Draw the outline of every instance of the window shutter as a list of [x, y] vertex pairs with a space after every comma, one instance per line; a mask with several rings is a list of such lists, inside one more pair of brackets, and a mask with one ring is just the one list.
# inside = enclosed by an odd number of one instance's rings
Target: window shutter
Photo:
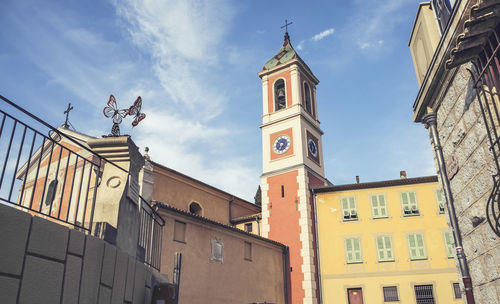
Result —
[[427, 258], [426, 254], [424, 241], [423, 236], [422, 234], [411, 234], [409, 235], [408, 236], [409, 247], [410, 253], [410, 257], [412, 260], [417, 259], [425, 259]]
[[393, 260], [392, 247], [391, 237], [389, 236], [378, 236], [377, 239], [377, 245], [379, 257], [379, 261], [391, 261]]
[[347, 263], [352, 263], [353, 259], [352, 252], [352, 239], [347, 239], [345, 240], [346, 250], [346, 257]]
[[384, 195], [379, 195], [379, 201], [380, 211], [380, 215], [385, 217], [387, 215], [386, 208], [385, 199]]
[[380, 260], [384, 260], [385, 259], [384, 248], [384, 244], [383, 237], [379, 236], [378, 238], [377, 236], [377, 242], [379, 257]]
[[355, 210], [355, 204], [354, 197], [349, 197], [349, 207], [351, 210]]
[[408, 193], [402, 193], [401, 195], [402, 199], [402, 203], [403, 209], [404, 211], [409, 210], [410, 210], [410, 207], [408, 199]]
[[342, 198], [342, 209], [344, 210], [348, 210], [348, 202], [347, 198]]
[[370, 198], [372, 198], [372, 206], [373, 216], [374, 218], [379, 217], [378, 203], [378, 199], [376, 195], [374, 195]]
[[347, 263], [355, 263], [362, 262], [362, 258], [360, 244], [360, 239], [358, 238], [348, 238], [350, 239], [345, 239], [346, 259]]
[[416, 205], [416, 197], [415, 192], [411, 192], [409, 193], [410, 203], [412, 205]]
[[447, 255], [448, 258], [453, 258], [454, 256], [454, 249], [451, 240], [450, 232], [444, 232], [444, 236], [445, 244]]

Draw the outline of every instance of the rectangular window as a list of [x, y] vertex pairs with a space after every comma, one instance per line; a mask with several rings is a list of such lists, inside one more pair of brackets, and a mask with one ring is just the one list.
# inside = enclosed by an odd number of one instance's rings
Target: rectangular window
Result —
[[414, 286], [416, 302], [418, 304], [431, 304], [435, 303], [434, 300], [433, 293], [433, 289], [432, 285], [416, 285]]
[[179, 221], [175, 221], [174, 224], [174, 241], [183, 242], [185, 242], [185, 237], [186, 223], [184, 223]]
[[385, 196], [381, 194], [379, 195], [375, 195], [371, 196], [372, 212], [373, 219], [374, 218], [385, 218], [387, 217], [387, 213], [385, 197]]
[[394, 261], [394, 257], [392, 247], [392, 241], [390, 236], [378, 236], [376, 239], [377, 245], [377, 249], [378, 257], [379, 261]]
[[252, 261], [252, 244], [249, 242], [244, 242], [244, 259], [250, 261]]
[[423, 234], [409, 234], [408, 237], [409, 250], [410, 254], [410, 259], [412, 260], [416, 260], [427, 259], [427, 258], [424, 241]]
[[249, 233], [251, 233], [253, 229], [252, 224], [253, 223], [249, 223], [245, 224], [245, 231]]
[[462, 296], [460, 287], [459, 283], [453, 283], [453, 286], [455, 299], [460, 299]]
[[445, 212], [444, 202], [443, 200], [442, 193], [440, 189], [436, 189], [438, 190], [435, 190], [437, 205], [439, 213], [440, 214], [444, 214]]
[[444, 232], [443, 234], [444, 238], [446, 251], [448, 259], [449, 258], [454, 258], [454, 250], [453, 245], [451, 241], [451, 236], [450, 232]]
[[349, 238], [345, 240], [346, 260], [348, 264], [353, 263], [361, 263], [362, 261], [362, 257], [360, 245], [360, 239], [358, 238]]
[[357, 210], [356, 206], [355, 197], [353, 196], [351, 197], [346, 197], [341, 199], [342, 208], [343, 214], [343, 220], [345, 221], [349, 221], [358, 220]]
[[392, 302], [399, 301], [398, 293], [397, 290], [397, 286], [390, 286], [386, 287], [383, 287], [384, 302]]
[[402, 192], [401, 195], [401, 200], [403, 211], [403, 215], [406, 216], [414, 216], [419, 215], [419, 212], [416, 197], [416, 193], [414, 192]]

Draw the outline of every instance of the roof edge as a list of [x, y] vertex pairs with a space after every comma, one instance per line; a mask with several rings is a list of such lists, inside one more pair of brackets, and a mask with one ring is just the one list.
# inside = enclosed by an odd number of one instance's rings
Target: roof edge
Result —
[[220, 189], [214, 186], [208, 184], [204, 182], [189, 176], [178, 171], [167, 167], [154, 161], [150, 160], [150, 163], [154, 164], [153, 165], [153, 166], [157, 166], [163, 169], [179, 175], [186, 178], [198, 183], [209, 188], [213, 190], [219, 191], [224, 194], [239, 200], [240, 201], [244, 203], [249, 204], [256, 207], [261, 211], [261, 207], [258, 206], [253, 203], [250, 202], [237, 196]]
[[431, 175], [433, 176], [428, 176], [412, 178], [408, 178], [391, 180], [380, 181], [355, 184], [348, 184], [342, 185], [328, 186], [312, 187], [313, 193], [320, 193], [340, 191], [349, 190], [363, 189], [376, 188], [406, 185], [424, 183], [437, 182], [438, 180], [437, 175]]
[[254, 238], [271, 244], [276, 245], [284, 249], [289, 247], [288, 246], [273, 240], [259, 236], [225, 224], [197, 215], [193, 214], [171, 206], [161, 202], [154, 201], [152, 204], [160, 208], [171, 211], [190, 218], [201, 221], [217, 226], [236, 232], [243, 235], [249, 236]]

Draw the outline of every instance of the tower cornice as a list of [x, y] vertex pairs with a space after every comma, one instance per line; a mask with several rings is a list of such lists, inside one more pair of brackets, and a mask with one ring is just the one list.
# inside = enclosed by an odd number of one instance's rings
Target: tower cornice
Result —
[[295, 65], [299, 68], [302, 73], [307, 75], [314, 83], [316, 86], [320, 82], [305, 63], [299, 58], [301, 57], [297, 57], [281, 65], [276, 66], [268, 70], [264, 70], [258, 73], [259, 78], [264, 78], [262, 77], [267, 76], [277, 72], [281, 70], [287, 69], [293, 65]]

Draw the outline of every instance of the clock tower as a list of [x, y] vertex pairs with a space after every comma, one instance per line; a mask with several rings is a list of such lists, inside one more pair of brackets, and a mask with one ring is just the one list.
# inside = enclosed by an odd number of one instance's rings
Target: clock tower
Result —
[[262, 202], [262, 236], [281, 242], [289, 247], [289, 261], [290, 271], [288, 291], [290, 303], [319, 303], [318, 273], [315, 244], [314, 207], [310, 187], [326, 185], [323, 162], [320, 124], [318, 118], [316, 98], [316, 86], [319, 82], [307, 65], [298, 55], [291, 45], [289, 35], [286, 31], [283, 44], [278, 53], [269, 60], [258, 75], [262, 79], [263, 109], [262, 123], [263, 171], [261, 178]]

